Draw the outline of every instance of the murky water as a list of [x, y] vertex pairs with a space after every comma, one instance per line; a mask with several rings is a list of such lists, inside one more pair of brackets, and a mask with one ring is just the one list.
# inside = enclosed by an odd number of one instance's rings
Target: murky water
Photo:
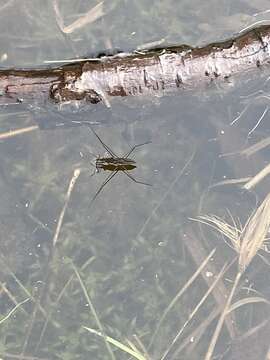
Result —
[[[269, 191], [269, 181], [265, 180], [252, 191], [244, 191], [237, 185], [213, 187], [215, 183], [228, 179], [252, 176], [268, 164], [269, 152], [267, 148], [249, 158], [239, 155], [239, 151], [269, 136], [268, 117], [268, 76], [261, 73], [259, 79], [246, 79], [228, 89], [214, 87], [203, 93], [199, 92], [155, 99], [129, 99], [116, 101], [111, 112], [80, 115], [100, 123], [95, 129], [104, 142], [120, 157], [134, 145], [151, 141], [133, 152], [138, 168], [131, 173], [135, 179], [153, 185], [145, 186], [134, 182], [121, 172], [113, 178], [90, 206], [91, 200], [108, 175], [103, 171], [92, 176], [94, 160], [106, 152], [91, 130], [81, 127], [53, 130], [36, 130], [0, 141], [0, 185], [2, 194], [0, 207], [1, 241], [1, 295], [0, 312], [3, 318], [18, 304], [27, 299], [10, 317], [0, 324], [0, 351], [2, 359], [127, 359], [131, 356], [98, 336], [85, 330], [84, 326], [100, 331], [138, 351], [137, 359], [204, 359], [215, 327], [216, 312], [223, 305], [237, 270], [234, 263], [201, 307], [189, 318], [225, 263], [230, 263], [237, 255], [215, 231], [192, 220], [200, 214], [216, 214], [233, 224], [232, 217], [243, 224]], [[49, 60], [67, 59], [92, 54], [107, 48], [133, 49], [144, 44], [153, 42], [197, 45], [229, 37], [257, 21], [267, 19], [268, 13], [253, 15], [268, 9], [268, 1], [209, 1], [204, 4], [198, 1], [132, 1], [116, 0], [103, 3], [103, 16], [64, 35], [59, 28], [74, 23], [98, 3], [94, 1], [26, 1], [0, 1], [1, 66], [11, 67], [35, 66]], [[264, 359], [267, 351], [269, 326], [267, 305], [254, 303], [242, 306], [228, 318], [214, 353], [225, 359]], [[260, 296], [269, 301], [268, 266], [257, 256], [244, 275], [233, 302], [245, 297]], [[0, 109], [0, 133], [33, 125], [37, 114], [20, 107], [15, 106]], [[216, 251], [200, 275], [169, 308], [171, 301], [215, 247]], [[74, 169], [82, 170], [70, 197], [59, 234], [55, 234]], [[41, 116], [52, 120], [56, 114], [44, 108]], [[77, 117], [67, 111], [64, 116]], [[262, 253], [266, 262], [268, 253]], [[230, 125], [241, 114], [239, 120]]]

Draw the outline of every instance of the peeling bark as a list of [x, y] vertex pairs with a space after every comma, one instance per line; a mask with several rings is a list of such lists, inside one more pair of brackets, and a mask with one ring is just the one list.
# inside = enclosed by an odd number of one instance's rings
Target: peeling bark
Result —
[[171, 93], [176, 93], [182, 90], [191, 90], [199, 88], [204, 88], [215, 82], [229, 82], [234, 76], [266, 66], [270, 64], [270, 24], [249, 30], [231, 39], [201, 47], [193, 47], [185, 45], [151, 49], [144, 51], [136, 51], [132, 53], [120, 53], [110, 56], [102, 56], [92, 60], [86, 60], [60, 66], [42, 69], [0, 69], [0, 84], [1, 100], [26, 101], [36, 100], [61, 104], [66, 103], [74, 103], [78, 107], [85, 103], [95, 104], [102, 103], [109, 108], [112, 97], [145, 96], [161, 96]]

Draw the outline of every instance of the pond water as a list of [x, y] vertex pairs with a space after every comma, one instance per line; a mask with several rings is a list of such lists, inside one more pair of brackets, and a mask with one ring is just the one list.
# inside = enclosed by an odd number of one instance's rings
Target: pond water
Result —
[[[238, 255], [220, 233], [196, 221], [199, 215], [213, 214], [240, 228], [269, 192], [269, 182], [267, 178], [250, 191], [244, 191], [239, 184], [213, 186], [227, 179], [238, 179], [253, 176], [268, 164], [269, 150], [265, 148], [249, 157], [241, 155], [240, 151], [269, 136], [268, 115], [268, 74], [263, 72], [255, 79], [243, 78], [229, 88], [211, 86], [208, 90], [152, 99], [120, 99], [115, 102], [110, 112], [83, 113], [79, 116], [99, 124], [93, 127], [104, 143], [121, 157], [134, 145], [149, 142], [135, 150], [132, 156], [138, 166], [131, 174], [137, 180], [151, 185], [138, 184], [120, 172], [108, 183], [92, 203], [93, 198], [108, 174], [102, 171], [93, 175], [95, 159], [106, 152], [95, 135], [83, 126], [46, 130], [37, 130], [0, 140], [0, 182], [2, 197], [0, 208], [1, 238], [0, 242], [1, 280], [0, 325], [0, 353], [2, 359], [167, 359], [203, 359], [209, 346], [219, 315], [222, 310], [237, 272]], [[148, 1], [144, 0], [78, 1], [21, 1], [0, 1], [0, 58], [2, 67], [34, 67], [49, 61], [88, 56], [105, 49], [135, 49], [145, 44], [188, 44], [195, 46], [228, 38], [256, 22], [269, 19], [268, 0], [209, 1], [185, 0]], [[216, 359], [266, 359], [269, 343], [269, 269], [266, 247], [261, 257], [256, 256], [242, 276], [232, 301], [250, 298], [227, 317], [214, 351]], [[18, 105], [3, 107], [0, 114], [0, 133], [35, 125], [37, 113]], [[96, 11], [77, 27], [68, 27], [97, 6]], [[75, 170], [80, 172], [67, 202], [69, 185]], [[59, 115], [47, 109], [41, 109], [42, 117], [52, 120]], [[224, 264], [231, 265], [219, 281], [214, 283]], [[123, 351], [113, 344], [111, 339], [117, 340], [128, 347]], [[76, 120], [76, 114], [66, 110], [64, 117]], [[109, 338], [87, 331], [85, 327], [106, 334]], [[213, 283], [213, 289], [203, 302], [204, 296]], [[199, 275], [192, 281], [188, 282], [197, 270]], [[209, 261], [202, 264], [214, 248]], [[69, 29], [69, 33], [62, 33], [61, 28]]]

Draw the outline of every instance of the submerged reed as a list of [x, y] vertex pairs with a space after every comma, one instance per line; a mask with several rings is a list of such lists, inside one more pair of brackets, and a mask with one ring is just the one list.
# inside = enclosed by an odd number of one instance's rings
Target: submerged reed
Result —
[[[213, 352], [223, 325], [226, 315], [232, 310], [231, 305], [235, 291], [244, 272], [260, 249], [262, 249], [268, 233], [270, 224], [270, 192], [260, 205], [247, 220], [243, 228], [238, 228], [234, 222], [233, 226], [216, 216], [200, 216], [198, 221], [209, 225], [215, 229], [229, 240], [230, 246], [235, 250], [238, 255], [238, 271], [235, 277], [232, 288], [228, 297], [224, 308], [220, 316], [213, 335], [206, 355], [204, 360], [209, 360], [212, 358]], [[257, 300], [252, 302], [257, 302]]]

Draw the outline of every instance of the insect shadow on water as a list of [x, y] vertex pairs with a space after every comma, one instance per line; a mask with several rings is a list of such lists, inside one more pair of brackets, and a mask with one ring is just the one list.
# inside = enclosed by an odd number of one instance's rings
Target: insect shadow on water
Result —
[[102, 170], [111, 172], [104, 181], [95, 194], [90, 203], [90, 206], [108, 183], [118, 172], [122, 172], [133, 181], [136, 183], [148, 186], [151, 186], [151, 184], [140, 181], [134, 178], [129, 172], [137, 168], [136, 161], [129, 157], [134, 151], [137, 148], [145, 145], [151, 143], [151, 141], [135, 145], [123, 156], [117, 156], [108, 145], [106, 145], [95, 131], [91, 126], [89, 126], [91, 130], [97, 138], [107, 152], [108, 152], [109, 156], [105, 157], [100, 157], [98, 156], [95, 160], [95, 169], [91, 176], [94, 175]]

